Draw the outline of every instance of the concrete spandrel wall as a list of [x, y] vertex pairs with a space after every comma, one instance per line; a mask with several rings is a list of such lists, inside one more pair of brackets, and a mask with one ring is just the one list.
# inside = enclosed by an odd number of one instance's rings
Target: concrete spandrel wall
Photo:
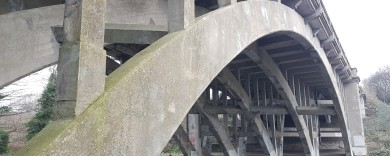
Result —
[[[0, 0], [0, 15], [8, 13], [13, 12], [16, 10], [24, 10], [31, 9], [35, 8], [48, 6], [62, 4], [64, 3], [64, 0]], [[23, 5], [14, 5], [12, 8], [11, 4], [11, 1], [14, 1], [14, 4], [19, 4], [21, 3]]]
[[63, 5], [59, 5], [55, 6], [45, 7], [42, 8], [16, 12], [0, 15], [0, 71], [1, 75], [0, 80], [0, 87], [6, 84], [31, 73], [35, 71], [43, 68], [48, 65], [55, 63], [58, 58], [58, 51], [59, 45], [55, 39], [50, 26], [57, 25], [62, 23], [63, 9]]
[[106, 21], [110, 23], [143, 24], [163, 25], [167, 25], [167, 0], [112, 0], [108, 0], [106, 10]]
[[[31, 73], [54, 63], [58, 60], [58, 52], [59, 46], [52, 32], [51, 27], [63, 24], [64, 5], [56, 5], [21, 11], [0, 15], [0, 43], [0, 71], [2, 76], [0, 78], [0, 88]], [[167, 0], [108, 0], [107, 4], [106, 23], [129, 24], [139, 24], [143, 25], [147, 24], [167, 26], [167, 17], [166, 13], [167, 5]], [[208, 10], [200, 7], [196, 7], [196, 15], [199, 16], [208, 12]]]

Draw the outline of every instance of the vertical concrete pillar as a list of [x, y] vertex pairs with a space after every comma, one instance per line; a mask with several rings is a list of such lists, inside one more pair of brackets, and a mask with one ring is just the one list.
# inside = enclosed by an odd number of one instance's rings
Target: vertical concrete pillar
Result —
[[72, 117], [81, 113], [87, 108], [89, 104], [95, 100], [104, 91], [105, 79], [106, 53], [103, 49], [104, 39], [104, 33], [106, 0], [66, 0], [65, 4], [64, 23], [64, 41], [60, 49], [59, 55], [58, 68], [56, 99], [57, 103], [55, 107], [56, 118], [63, 118]]
[[178, 31], [183, 30], [195, 21], [195, 4], [194, 0], [168, 0], [168, 31], [170, 32], [174, 32]]
[[200, 156], [202, 156], [201, 139], [199, 131], [200, 129], [199, 119], [199, 115], [197, 114], [188, 114], [188, 124], [187, 122], [188, 128], [188, 133], [189, 139], [197, 152], [195, 152], [191, 153], [191, 156], [193, 156], [197, 154]]
[[17, 11], [24, 10], [24, 1], [20, 0], [8, 0], [8, 8], [9, 8], [11, 12]]
[[278, 156], [283, 156], [284, 141], [284, 137], [283, 135], [284, 131], [285, 115], [277, 115], [276, 119], [277, 125], [277, 130], [279, 131], [279, 135], [277, 136], [276, 137], [276, 144], [275, 149]]
[[237, 3], [237, 0], [218, 0], [218, 4], [219, 8], [233, 4]]
[[239, 137], [238, 140], [238, 146], [237, 148], [238, 156], [246, 156], [246, 147], [247, 137]]
[[[238, 137], [238, 141], [237, 152], [238, 156], [246, 156], [246, 148], [247, 140], [247, 136], [240, 136]], [[244, 118], [243, 114], [240, 115], [241, 123], [241, 134], [245, 134], [246, 131], [247, 133], [247, 125], [248, 127], [247, 123]]]
[[313, 148], [314, 153], [316, 156], [320, 156], [319, 145], [319, 130], [320, 132], [319, 125], [319, 119], [317, 115], [316, 116], [312, 116], [312, 121], [313, 127], [312, 125], [313, 131], [312, 136], [313, 142], [313, 146], [314, 150]]
[[350, 131], [351, 137], [352, 146], [352, 150], [355, 155], [367, 155], [367, 151], [365, 143], [363, 124], [362, 119], [362, 115], [360, 106], [360, 96], [358, 82], [359, 84], [359, 79], [357, 76], [357, 72], [356, 68], [352, 69], [352, 74], [353, 80], [343, 86], [345, 86], [345, 95], [347, 103], [347, 110], [348, 126]]

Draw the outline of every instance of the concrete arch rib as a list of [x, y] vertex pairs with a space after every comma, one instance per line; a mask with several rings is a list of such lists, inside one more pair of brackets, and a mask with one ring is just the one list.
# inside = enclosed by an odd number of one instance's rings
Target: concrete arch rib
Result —
[[[194, 103], [207, 86], [227, 64], [245, 48], [253, 42], [266, 35], [276, 32], [284, 31], [298, 34], [307, 40], [314, 48], [318, 48], [318, 41], [312, 38], [312, 33], [310, 27], [304, 24], [304, 19], [293, 10], [276, 2], [254, 0], [241, 2], [234, 5], [222, 8], [198, 18], [196, 22], [185, 30], [167, 35], [138, 54], [109, 76], [106, 80], [106, 86], [105, 93], [98, 99], [84, 112], [74, 120], [59, 127], [60, 121], [52, 123], [41, 134], [34, 138], [26, 148], [20, 151], [20, 154], [39, 155], [54, 155], [58, 154], [75, 155], [140, 155], [159, 155], [162, 150]], [[50, 134], [50, 138], [45, 137], [45, 134]], [[33, 144], [44, 141], [38, 145]]]

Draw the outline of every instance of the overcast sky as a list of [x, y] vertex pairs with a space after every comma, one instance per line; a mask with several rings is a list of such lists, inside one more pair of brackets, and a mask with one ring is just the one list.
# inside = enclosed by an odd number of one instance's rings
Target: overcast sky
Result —
[[381, 67], [385, 65], [390, 65], [390, 53], [389, 49], [390, 43], [388, 38], [390, 37], [390, 0], [373, 0], [369, 1], [365, 0], [322, 0], [333, 24], [343, 48], [352, 67], [356, 67], [358, 70], [358, 74], [362, 79], [366, 78], [377, 71]]

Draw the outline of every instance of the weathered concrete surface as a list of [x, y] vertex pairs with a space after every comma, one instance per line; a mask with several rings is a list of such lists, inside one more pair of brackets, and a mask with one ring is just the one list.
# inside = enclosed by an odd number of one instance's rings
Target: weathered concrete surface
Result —
[[[313, 36], [310, 28], [304, 22], [301, 16], [293, 10], [274, 2], [252, 0], [241, 2], [234, 5], [225, 7], [209, 14], [199, 18], [196, 23], [190, 26], [186, 30], [169, 34], [135, 56], [111, 74], [106, 80], [106, 86], [105, 93], [61, 132], [57, 132], [51, 139], [43, 137], [48, 132], [43, 132], [37, 137], [33, 138], [32, 142], [42, 141], [46, 145], [38, 148], [28, 148], [15, 155], [121, 155], [138, 155], [142, 153], [146, 155], [159, 155], [162, 150], [198, 97], [221, 70], [247, 46], [259, 38], [275, 32], [287, 32], [301, 37], [302, 41], [309, 45], [313, 45], [318, 54], [325, 55], [318, 42]], [[326, 58], [322, 60], [326, 66], [330, 67]]]
[[174, 32], [179, 31], [184, 29], [194, 22], [195, 20], [195, 4], [194, 0], [168, 0], [168, 31], [170, 32]]
[[[59, 45], [56, 41], [51, 29], [52, 26], [58, 26], [63, 24], [64, 9], [64, 5], [51, 6], [21, 11], [0, 15], [0, 29], [0, 73], [2, 73], [0, 77], [0, 88], [5, 86], [32, 73], [57, 62]], [[167, 19], [166, 15], [167, 4], [167, 0], [150, 0], [146, 1], [140, 0], [109, 0], [107, 3], [106, 23], [111, 23], [112, 26], [119, 29], [114, 31], [109, 31], [106, 39], [114, 42], [118, 42], [122, 43], [128, 40], [135, 41], [123, 36], [117, 36], [114, 38], [110, 35], [117, 35], [121, 30], [125, 31], [132, 27], [123, 26], [127, 24], [142, 25], [155, 25], [167, 30]], [[195, 9], [197, 17], [204, 14], [209, 10], [198, 7]], [[149, 39], [140, 39], [139, 42], [147, 42]]]
[[360, 101], [359, 85], [359, 81], [360, 81], [357, 76], [357, 71], [356, 69], [352, 69], [352, 76], [355, 77], [353, 80], [346, 84], [345, 85], [345, 93], [347, 105], [347, 110], [348, 126], [351, 132], [351, 136], [352, 148], [354, 154], [359, 156], [362, 155], [367, 155], [367, 150], [365, 142], [364, 131], [362, 117]]
[[28, 9], [32, 9], [34, 8], [47, 6], [54, 5], [63, 4], [63, 0], [1, 0], [0, 3], [0, 15], [3, 14], [15, 11], [23, 10]]
[[[83, 1], [81, 0], [67, 0], [65, 3], [64, 28], [64, 42], [60, 48], [58, 66], [56, 86], [56, 100], [57, 104], [54, 111], [57, 118], [63, 118], [72, 117], [81, 113], [99, 96], [103, 93], [105, 84], [106, 58], [106, 52], [103, 48], [104, 42], [105, 18], [106, 0]], [[75, 107], [70, 110], [68, 105]]]
[[49, 26], [62, 24], [63, 6], [52, 6], [38, 9], [29, 10], [16, 12], [8, 14], [0, 15], [0, 38], [0, 74], [1, 72], [0, 81], [0, 88], [8, 84], [33, 72], [55, 63], [58, 59], [58, 51], [59, 45], [56, 41]]

